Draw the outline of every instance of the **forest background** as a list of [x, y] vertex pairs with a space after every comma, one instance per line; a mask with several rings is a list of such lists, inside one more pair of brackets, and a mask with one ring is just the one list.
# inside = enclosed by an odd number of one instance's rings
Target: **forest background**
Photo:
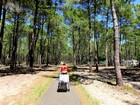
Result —
[[[130, 60], [134, 59], [139, 60], [140, 58], [140, 37], [139, 33], [140, 23], [140, 4], [133, 4], [139, 1], [138, 0], [134, 2], [134, 0], [80, 0], [30, 0], [26, 1], [18, 0], [1, 0], [0, 3], [0, 54], [1, 64], [10, 65], [10, 69], [12, 72], [17, 71], [17, 64], [26, 64], [32, 68], [34, 64], [46, 64], [48, 67], [48, 64], [58, 64], [62, 61], [68, 63], [72, 63], [74, 66], [84, 64], [89, 64], [91, 69], [91, 66], [96, 66], [97, 71], [99, 65], [104, 65], [108, 66], [110, 65], [114, 65], [115, 59], [115, 54], [114, 31], [115, 29], [114, 24], [114, 20], [117, 19], [119, 33], [117, 34], [119, 39], [119, 56], [118, 56], [120, 65], [125, 60]], [[109, 4], [114, 3], [115, 5], [116, 18], [114, 18], [112, 8]]]

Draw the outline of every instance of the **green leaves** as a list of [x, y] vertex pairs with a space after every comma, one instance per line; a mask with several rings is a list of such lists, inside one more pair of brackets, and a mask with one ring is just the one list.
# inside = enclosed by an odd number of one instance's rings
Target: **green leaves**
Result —
[[[94, 42], [94, 22], [96, 25], [96, 33], [98, 37], [99, 51], [99, 56], [105, 56], [106, 29], [108, 25], [108, 39], [110, 47], [109, 48], [110, 50], [113, 46], [113, 41], [112, 37], [113, 35], [112, 22], [111, 15], [110, 0], [101, 0], [94, 3], [93, 0], [79, 0], [61, 0], [61, 2], [58, 0], [55, 1], [51, 0], [39, 0], [38, 7], [39, 5], [37, 17], [36, 28], [38, 34], [37, 38], [38, 38], [36, 51], [35, 54], [37, 58], [38, 49], [40, 48], [41, 38], [42, 36], [42, 42], [44, 49], [44, 54], [43, 56], [45, 60], [47, 55], [46, 52], [47, 52], [48, 40], [50, 41], [50, 55], [53, 59], [56, 57], [55, 54], [60, 53], [60, 59], [69, 58], [72, 60], [72, 46], [73, 48], [72, 35], [74, 34], [77, 57], [77, 59], [83, 59], [83, 62], [87, 62], [85, 61], [88, 60], [88, 53], [89, 30], [89, 26], [88, 5], [90, 11], [91, 35], [92, 39], [91, 43], [93, 48]], [[4, 34], [5, 34], [3, 39], [5, 44], [7, 44], [6, 48], [7, 48], [6, 54], [8, 55], [8, 51], [10, 44], [10, 36], [12, 36], [14, 32], [14, 25], [15, 11], [20, 11], [19, 26], [19, 41], [21, 45], [20, 47], [22, 50], [20, 54], [24, 56], [27, 54], [28, 50], [29, 36], [31, 36], [33, 31], [33, 22], [35, 10], [35, 0], [27, 0], [26, 2], [22, 0], [19, 7], [19, 1], [10, 0], [7, 5], [12, 5], [11, 10], [9, 9], [7, 10], [5, 30]], [[123, 41], [122, 46], [127, 42], [135, 42], [135, 37], [139, 38], [140, 16], [140, 5], [135, 6], [131, 4], [131, 0], [127, 0], [127, 2], [123, 0], [115, 0], [115, 7], [117, 11], [117, 15], [118, 17], [120, 34]], [[96, 17], [96, 21], [94, 21], [94, 9], [95, 5], [97, 10]], [[108, 12], [108, 24], [106, 23], [107, 16]], [[92, 53], [94, 54], [94, 49], [92, 49]], [[22, 53], [24, 48], [24, 51], [26, 53]], [[43, 24], [43, 29], [41, 28]], [[13, 9], [14, 11], [10, 11]], [[1, 26], [1, 21], [0, 24]]]

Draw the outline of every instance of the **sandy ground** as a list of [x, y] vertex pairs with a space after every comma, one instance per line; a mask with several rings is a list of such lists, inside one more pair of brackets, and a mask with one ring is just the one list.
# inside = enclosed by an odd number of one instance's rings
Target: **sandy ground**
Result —
[[49, 71], [41, 71], [35, 74], [30, 73], [28, 74], [23, 74], [9, 75], [0, 77], [0, 105], [16, 105], [16, 103], [20, 101], [28, 95], [28, 93], [32, 91], [37, 85], [38, 84], [42, 82], [43, 78], [45, 78], [44, 75], [52, 75], [52, 72], [48, 70], [50, 69], [48, 68], [46, 69]]
[[109, 86], [109, 85], [99, 81], [94, 80], [94, 82], [92, 84], [88, 85], [83, 85], [87, 92], [88, 91], [92, 97], [96, 97], [99, 101], [100, 99], [101, 105], [140, 105], [140, 96], [136, 96], [123, 91], [124, 90], [121, 90], [118, 86], [117, 88], [112, 86]]
[[[80, 75], [79, 79], [82, 84], [82, 85], [85, 89], [90, 95], [91, 97], [96, 98], [100, 101], [101, 105], [140, 105], [140, 80], [139, 82], [140, 76], [140, 71], [138, 70], [137, 69], [135, 74], [134, 71], [136, 70], [132, 71], [131, 70], [129, 71], [133, 72], [130, 76], [128, 75], [127, 71], [123, 74], [127, 74], [128, 76], [124, 75], [123, 78], [124, 85], [127, 86], [131, 87], [137, 94], [135, 94], [129, 91], [124, 90], [124, 88], [121, 88], [114, 85], [109, 84], [103, 80], [113, 80], [112, 75], [109, 70], [109, 73], [108, 70], [102, 70], [104, 71], [100, 70], [100, 73], [93, 73], [89, 74], [87, 69], [84, 66], [84, 69], [79, 68], [79, 72], [76, 71], [75, 74]], [[135, 77], [135, 79], [133, 82], [132, 78]], [[99, 67], [101, 68], [99, 69], [103, 69], [104, 68]], [[138, 87], [133, 87], [136, 86]], [[85, 72], [84, 70], [85, 68]]]
[[[49, 74], [50, 71], [42, 71], [36, 74], [22, 74], [14, 75], [4, 76], [0, 77], [0, 105], [15, 105], [15, 101], [19, 101], [23, 96], [24, 94], [24, 97], [26, 93], [30, 91], [37, 82], [37, 81], [41, 81], [42, 77], [43, 79], [42, 75]], [[83, 86], [86, 90], [92, 97], [96, 97], [101, 103], [101, 105], [140, 105], [140, 96], [138, 95], [134, 95], [124, 91], [120, 88], [115, 86], [110, 85], [104, 82], [99, 81], [94, 79], [91, 83], [87, 85], [83, 84]], [[84, 74], [83, 72], [82, 74]]]
[[19, 92], [23, 90], [23, 88], [27, 88], [31, 86], [33, 81], [39, 76], [29, 74], [23, 75], [24, 74], [20, 74], [18, 75], [14, 75], [2, 77], [0, 79], [0, 94], [1, 92], [0, 96], [0, 100], [2, 100], [6, 97], [11, 95], [15, 95], [19, 93]]

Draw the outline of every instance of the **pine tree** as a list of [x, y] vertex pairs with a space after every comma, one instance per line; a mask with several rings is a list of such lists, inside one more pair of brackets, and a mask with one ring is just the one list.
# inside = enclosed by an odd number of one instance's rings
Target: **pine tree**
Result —
[[119, 56], [120, 58], [119, 53], [119, 49], [120, 51], [119, 46], [119, 39], [118, 34], [119, 36], [118, 26], [118, 22], [116, 13], [114, 1], [112, 0], [110, 0], [111, 7], [112, 11], [112, 15], [114, 27], [114, 61], [115, 59], [114, 63], [116, 75], [116, 83], [118, 86], [122, 86], [123, 85], [122, 76], [120, 68], [120, 62], [119, 59], [120, 61]]

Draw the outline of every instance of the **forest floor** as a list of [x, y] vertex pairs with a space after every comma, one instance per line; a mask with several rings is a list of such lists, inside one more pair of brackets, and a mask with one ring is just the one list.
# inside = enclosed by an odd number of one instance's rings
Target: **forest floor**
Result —
[[[84, 67], [80, 66], [82, 67], [78, 67], [77, 71], [74, 72], [77, 77], [82, 85], [85, 89], [92, 97], [93, 98], [95, 98], [99, 100], [101, 105], [140, 105], [140, 69], [138, 68], [129, 68], [121, 67], [122, 71], [124, 86], [120, 88], [115, 85], [115, 71], [113, 67], [109, 67], [107, 68], [103, 67], [99, 67], [99, 72], [95, 73], [88, 73], [88, 67]], [[94, 66], [93, 69], [95, 69]]]
[[[124, 81], [124, 86], [120, 88], [115, 86], [115, 75], [113, 67], [103, 68], [105, 67], [100, 67], [100, 69], [98, 73], [89, 73], [88, 71], [88, 67], [84, 66], [79, 66], [76, 71], [73, 71], [73, 75], [77, 78], [85, 89], [91, 96], [91, 97], [96, 98], [100, 101], [101, 105], [140, 105], [140, 69], [138, 68], [122, 68], [123, 79]], [[41, 69], [37, 68], [35, 69], [36, 73], [27, 72], [26, 73], [24, 68], [22, 68], [22, 72], [20, 72], [17, 74], [13, 74], [8, 72], [8, 67], [6, 66], [1, 66], [0, 69], [0, 105], [15, 105], [29, 94], [38, 84], [42, 82], [42, 80], [46, 77], [43, 75], [51, 75], [55, 72], [50, 71], [56, 66]], [[95, 69], [94, 66], [93, 69]]]

